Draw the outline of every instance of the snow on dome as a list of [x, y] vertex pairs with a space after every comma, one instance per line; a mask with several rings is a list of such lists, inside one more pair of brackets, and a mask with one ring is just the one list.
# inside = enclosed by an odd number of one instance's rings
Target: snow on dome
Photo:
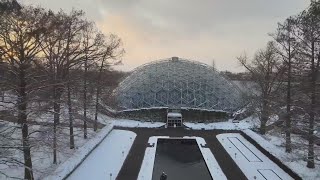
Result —
[[181, 118], [182, 117], [181, 113], [175, 113], [171, 112], [166, 115], [169, 117], [180, 117]]
[[135, 69], [127, 78], [123, 80], [115, 91], [115, 95], [118, 105], [125, 109], [133, 109], [158, 107], [179, 108], [195, 108], [211, 110], [221, 110], [230, 112], [238, 109], [242, 105], [241, 96], [241, 92], [238, 87], [231, 82], [222, 77], [220, 74], [211, 67], [205, 64], [176, 57], [171, 57], [173, 58], [155, 61], [141, 66]]

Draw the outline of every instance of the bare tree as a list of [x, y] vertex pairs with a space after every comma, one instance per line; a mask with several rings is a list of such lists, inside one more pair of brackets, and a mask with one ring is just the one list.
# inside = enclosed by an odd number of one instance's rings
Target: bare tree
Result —
[[308, 148], [308, 158], [307, 167], [311, 168], [315, 168], [314, 159], [314, 134], [315, 120], [318, 116], [316, 111], [317, 107], [317, 92], [318, 94], [317, 85], [317, 75], [319, 71], [320, 51], [320, 1], [312, 1], [308, 9], [304, 11], [298, 15], [297, 30], [296, 36], [300, 42], [300, 48], [299, 53], [303, 63], [302, 70], [308, 80], [305, 90], [309, 98], [309, 106], [307, 107], [309, 114], [309, 118], [308, 137], [309, 141]]
[[[48, 132], [48, 138], [52, 144], [53, 152], [53, 163], [57, 164], [57, 155], [58, 143], [61, 136], [65, 136], [59, 127], [65, 124], [60, 124], [61, 118], [61, 109], [65, 103], [67, 106], [69, 125], [69, 134], [70, 142], [69, 146], [72, 150], [75, 146], [73, 127], [74, 122], [76, 95], [75, 84], [83, 83], [85, 87], [84, 94], [84, 137], [87, 138], [87, 131], [86, 127], [87, 119], [88, 96], [95, 94], [98, 100], [102, 91], [100, 81], [103, 77], [103, 71], [118, 62], [123, 52], [120, 39], [113, 35], [106, 37], [100, 32], [96, 30], [94, 24], [85, 20], [83, 11], [73, 11], [68, 14], [62, 11], [56, 13], [39, 8], [21, 6], [13, 0], [0, 0], [0, 90], [12, 95], [17, 101], [11, 100], [15, 106], [4, 119], [13, 122], [18, 122], [18, 126], [21, 130], [22, 137], [21, 139], [22, 145], [14, 146], [12, 144], [17, 142], [16, 138], [14, 142], [7, 137], [12, 136], [16, 136], [16, 132], [9, 129], [1, 129], [0, 134], [1, 145], [5, 143], [10, 142], [5, 148], [15, 148], [22, 151], [24, 161], [14, 160], [18, 165], [24, 165], [25, 169], [24, 179], [34, 179], [31, 155], [31, 148], [34, 153], [41, 146], [48, 146], [47, 142], [36, 142], [35, 140], [41, 132], [32, 128], [30, 124], [39, 123], [35, 121], [37, 115], [42, 115], [38, 108], [41, 108], [41, 103], [37, 104], [35, 102], [46, 101], [46, 110], [49, 110], [53, 115], [53, 133], [51, 142], [51, 134]], [[92, 93], [87, 93], [87, 89], [90, 79], [87, 79], [88, 68], [92, 65], [98, 67], [90, 73], [99, 75], [97, 91], [93, 92], [94, 87], [91, 88]], [[2, 158], [14, 151], [0, 149], [7, 154], [0, 154]], [[0, 118], [3, 119], [3, 113], [1, 109]], [[51, 123], [41, 122], [49, 125], [51, 130]], [[95, 122], [95, 131], [97, 128], [97, 122]], [[9, 125], [13, 129], [18, 127]], [[85, 75], [79, 78], [78, 74]], [[1, 159], [0, 164], [4, 162], [5, 160]], [[5, 103], [1, 102], [0, 106]], [[3, 95], [1, 99], [5, 99]], [[33, 107], [37, 107], [36, 111]]]
[[299, 43], [297, 41], [294, 36], [295, 32], [294, 33], [296, 21], [293, 17], [289, 17], [283, 24], [279, 23], [278, 26], [276, 33], [272, 35], [276, 42], [277, 42], [278, 48], [278, 52], [281, 56], [285, 67], [286, 81], [286, 89], [287, 93], [286, 98], [286, 117], [285, 122], [286, 148], [286, 152], [290, 152], [292, 151], [291, 142], [291, 119], [292, 115], [291, 111], [292, 105], [292, 83], [293, 77], [292, 72], [293, 60], [298, 48]]
[[260, 105], [260, 122], [261, 122], [260, 126], [260, 130], [261, 134], [266, 134], [266, 126], [270, 116], [270, 114], [273, 96], [280, 86], [278, 80], [282, 76], [283, 72], [279, 57], [277, 51], [273, 42], [269, 42], [265, 50], [261, 50], [256, 53], [254, 58], [248, 63], [248, 56], [244, 55], [237, 58], [240, 63], [248, 70], [252, 77], [252, 79], [257, 86], [260, 93], [257, 98]]
[[18, 6], [15, 2], [9, 12], [8, 10], [1, 11], [0, 20], [1, 25], [0, 28], [0, 43], [1, 59], [6, 63], [6, 67], [12, 78], [5, 80], [5, 85], [14, 92], [17, 97], [17, 116], [18, 124], [20, 125], [22, 134], [22, 149], [24, 157], [24, 164], [25, 168], [24, 179], [33, 179], [33, 175], [31, 155], [31, 149], [29, 141], [28, 116], [30, 109], [29, 107], [31, 94], [41, 87], [41, 83], [35, 80], [33, 68], [37, 62], [39, 53], [41, 52], [41, 45], [46, 33], [46, 29], [43, 25], [46, 20], [46, 14], [42, 9], [38, 8], [24, 7]]
[[1, 82], [3, 82], [3, 81], [5, 77], [5, 63], [3, 61], [5, 60], [1, 59], [1, 58], [4, 54], [5, 53], [1, 51], [3, 50], [0, 50], [0, 86], [1, 84], [0, 90], [0, 94], [1, 98], [0, 101], [3, 102], [5, 101], [5, 89]]
[[94, 25], [95, 24], [89, 24], [84, 31], [84, 39], [83, 44], [84, 54], [85, 54], [83, 66], [84, 70], [83, 77], [83, 110], [84, 118], [83, 122], [84, 122], [83, 126], [84, 132], [84, 137], [86, 140], [87, 136], [87, 118], [88, 100], [87, 95], [88, 97], [87, 87], [88, 89], [88, 68], [93, 65], [95, 60], [97, 61], [97, 59], [101, 58], [101, 57], [103, 53], [104, 39], [105, 41], [104, 35], [97, 30]]
[[51, 82], [52, 82], [53, 98], [54, 121], [53, 150], [53, 162], [56, 163], [57, 161], [57, 138], [56, 140], [57, 127], [60, 121], [61, 98], [65, 88], [66, 86], [68, 90], [68, 102], [70, 133], [70, 148], [74, 148], [73, 127], [72, 107], [71, 100], [70, 87], [68, 88], [70, 82], [70, 78], [69, 73], [71, 69], [79, 65], [83, 62], [84, 55], [82, 47], [83, 35], [83, 31], [88, 24], [88, 22], [83, 19], [84, 12], [80, 11], [73, 11], [69, 14], [67, 14], [61, 11], [57, 14], [51, 13], [50, 21], [49, 22], [52, 27], [49, 37], [46, 41], [43, 51], [45, 55], [45, 64], [47, 65], [48, 69], [47, 73], [52, 77]]
[[98, 105], [101, 92], [101, 84], [100, 84], [102, 76], [104, 70], [109, 67], [120, 63], [119, 57], [120, 59], [124, 53], [124, 51], [122, 47], [122, 42], [120, 38], [115, 35], [112, 34], [105, 39], [103, 47], [101, 54], [101, 56], [96, 63], [97, 63], [98, 67], [98, 74], [95, 99], [95, 112], [94, 127], [94, 131], [98, 130], [97, 129], [98, 108]]

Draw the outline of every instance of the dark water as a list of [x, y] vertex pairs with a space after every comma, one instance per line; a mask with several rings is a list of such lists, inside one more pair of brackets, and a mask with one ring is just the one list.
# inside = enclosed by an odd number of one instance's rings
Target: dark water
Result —
[[167, 180], [212, 180], [212, 179], [206, 165], [196, 141], [197, 140], [189, 139], [185, 140], [179, 139], [158, 139], [155, 159], [153, 172], [153, 176], [152, 180], [159, 180], [163, 171], [167, 174]]

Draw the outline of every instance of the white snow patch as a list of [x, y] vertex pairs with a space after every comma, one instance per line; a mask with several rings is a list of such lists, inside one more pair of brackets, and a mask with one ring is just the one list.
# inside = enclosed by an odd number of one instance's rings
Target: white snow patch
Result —
[[[52, 136], [52, 127], [43, 126], [39, 125], [29, 125], [29, 141], [32, 147], [31, 150], [34, 174], [35, 179], [42, 179], [52, 173], [56, 169], [58, 165], [52, 164], [53, 155], [52, 150], [52, 145], [51, 141], [49, 141]], [[16, 179], [23, 178], [24, 174], [24, 165], [17, 163], [16, 164], [14, 160], [21, 162], [23, 162], [23, 153], [19, 150], [14, 148], [12, 149], [2, 149], [0, 153], [0, 160], [4, 162], [6, 161], [9, 163], [0, 165], [0, 179]], [[57, 152], [57, 163], [60, 164], [66, 161], [70, 157], [81, 147], [89, 140], [83, 138], [83, 132], [82, 128], [74, 128], [75, 149], [69, 149], [69, 128], [65, 127], [59, 127], [57, 130], [58, 147]], [[5, 136], [0, 139], [0, 146], [21, 146], [21, 132], [20, 125], [13, 123], [0, 120], [0, 130]], [[93, 129], [88, 128], [88, 139], [90, 139], [96, 135]], [[6, 178], [5, 176], [9, 176]]]
[[215, 109], [211, 109], [197, 108], [183, 107], [181, 107], [181, 109], [188, 110], [197, 110], [201, 111], [216, 112], [222, 112], [227, 113], [227, 111], [219, 110]]
[[217, 138], [222, 145], [228, 153], [248, 179], [261, 179], [265, 180], [265, 179], [269, 180], [284, 179], [288, 180], [293, 178], [289, 175], [276, 164], [272, 161], [265, 155], [261, 152], [253, 145], [249, 142], [242, 136], [238, 133], [228, 133], [226, 134], [221, 134], [217, 135]]
[[277, 158], [285, 165], [291, 169], [299, 175], [302, 179], [309, 180], [320, 179], [320, 166], [318, 165], [317, 164], [315, 169], [310, 169], [306, 167], [306, 162], [302, 160], [297, 158], [297, 156], [294, 152], [290, 153], [285, 153], [284, 148], [281, 148], [271, 143], [279, 144], [280, 145], [281, 144], [280, 140], [281, 139], [274, 136], [272, 136], [272, 143], [268, 140], [267, 140], [262, 136], [256, 133], [249, 129], [245, 130], [242, 131], [249, 136], [268, 152]]
[[[115, 126], [119, 127], [136, 128], [157, 128], [165, 125], [167, 123], [161, 122], [153, 122], [141, 121], [126, 119], [119, 119], [113, 118], [103, 114], [99, 113], [97, 118], [98, 122], [102, 123], [103, 124], [112, 124]], [[88, 116], [94, 118], [94, 115], [89, 114]]]
[[116, 179], [117, 176], [128, 154], [135, 139], [136, 135], [134, 132], [122, 130], [112, 130], [111, 132], [102, 142], [83, 162], [80, 166], [76, 168], [74, 172], [66, 179], [71, 180], [82, 180], [90, 179], [99, 180], [112, 179]]
[[74, 155], [67, 160], [54, 171], [52, 175], [50, 175], [43, 179], [48, 180], [62, 179], [64, 178], [74, 170], [90, 153], [99, 143], [103, 141], [105, 137], [106, 137], [114, 127], [111, 125], [104, 128], [92, 139], [74, 153]]
[[149, 107], [147, 108], [132, 109], [128, 109], [117, 111], [120, 112], [126, 112], [137, 111], [146, 110], [161, 109], [168, 109], [168, 107]]
[[118, 113], [118, 111], [114, 109], [109, 106], [108, 106], [103, 102], [99, 99], [99, 104], [104, 108], [110, 112], [114, 113]]
[[244, 121], [240, 121], [239, 123], [233, 123], [232, 120], [230, 120], [226, 122], [204, 123], [194, 123], [184, 122], [184, 126], [185, 125], [191, 129], [196, 130], [203, 130], [201, 129], [208, 130], [218, 129], [225, 130], [236, 130], [247, 129], [251, 127], [252, 126], [248, 123]]
[[171, 112], [166, 115], [169, 117], [182, 117], [181, 113], [177, 113]]
[[165, 123], [161, 122], [147, 122], [131, 120], [121, 119], [117, 119], [119, 120], [111, 120], [111, 123], [115, 126], [120, 127], [137, 128], [157, 128], [165, 125]]

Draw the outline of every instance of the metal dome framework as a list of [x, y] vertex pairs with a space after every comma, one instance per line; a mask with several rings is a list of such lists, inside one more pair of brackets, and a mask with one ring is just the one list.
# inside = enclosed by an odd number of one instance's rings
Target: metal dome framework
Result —
[[177, 108], [193, 108], [209, 110], [218, 110], [230, 112], [237, 110], [242, 105], [240, 89], [235, 85], [218, 74], [213, 67], [194, 61], [173, 57], [169, 59], [154, 61], [136, 68], [127, 78], [123, 80], [115, 91], [115, 96], [119, 106], [125, 109], [135, 109], [160, 107]]

